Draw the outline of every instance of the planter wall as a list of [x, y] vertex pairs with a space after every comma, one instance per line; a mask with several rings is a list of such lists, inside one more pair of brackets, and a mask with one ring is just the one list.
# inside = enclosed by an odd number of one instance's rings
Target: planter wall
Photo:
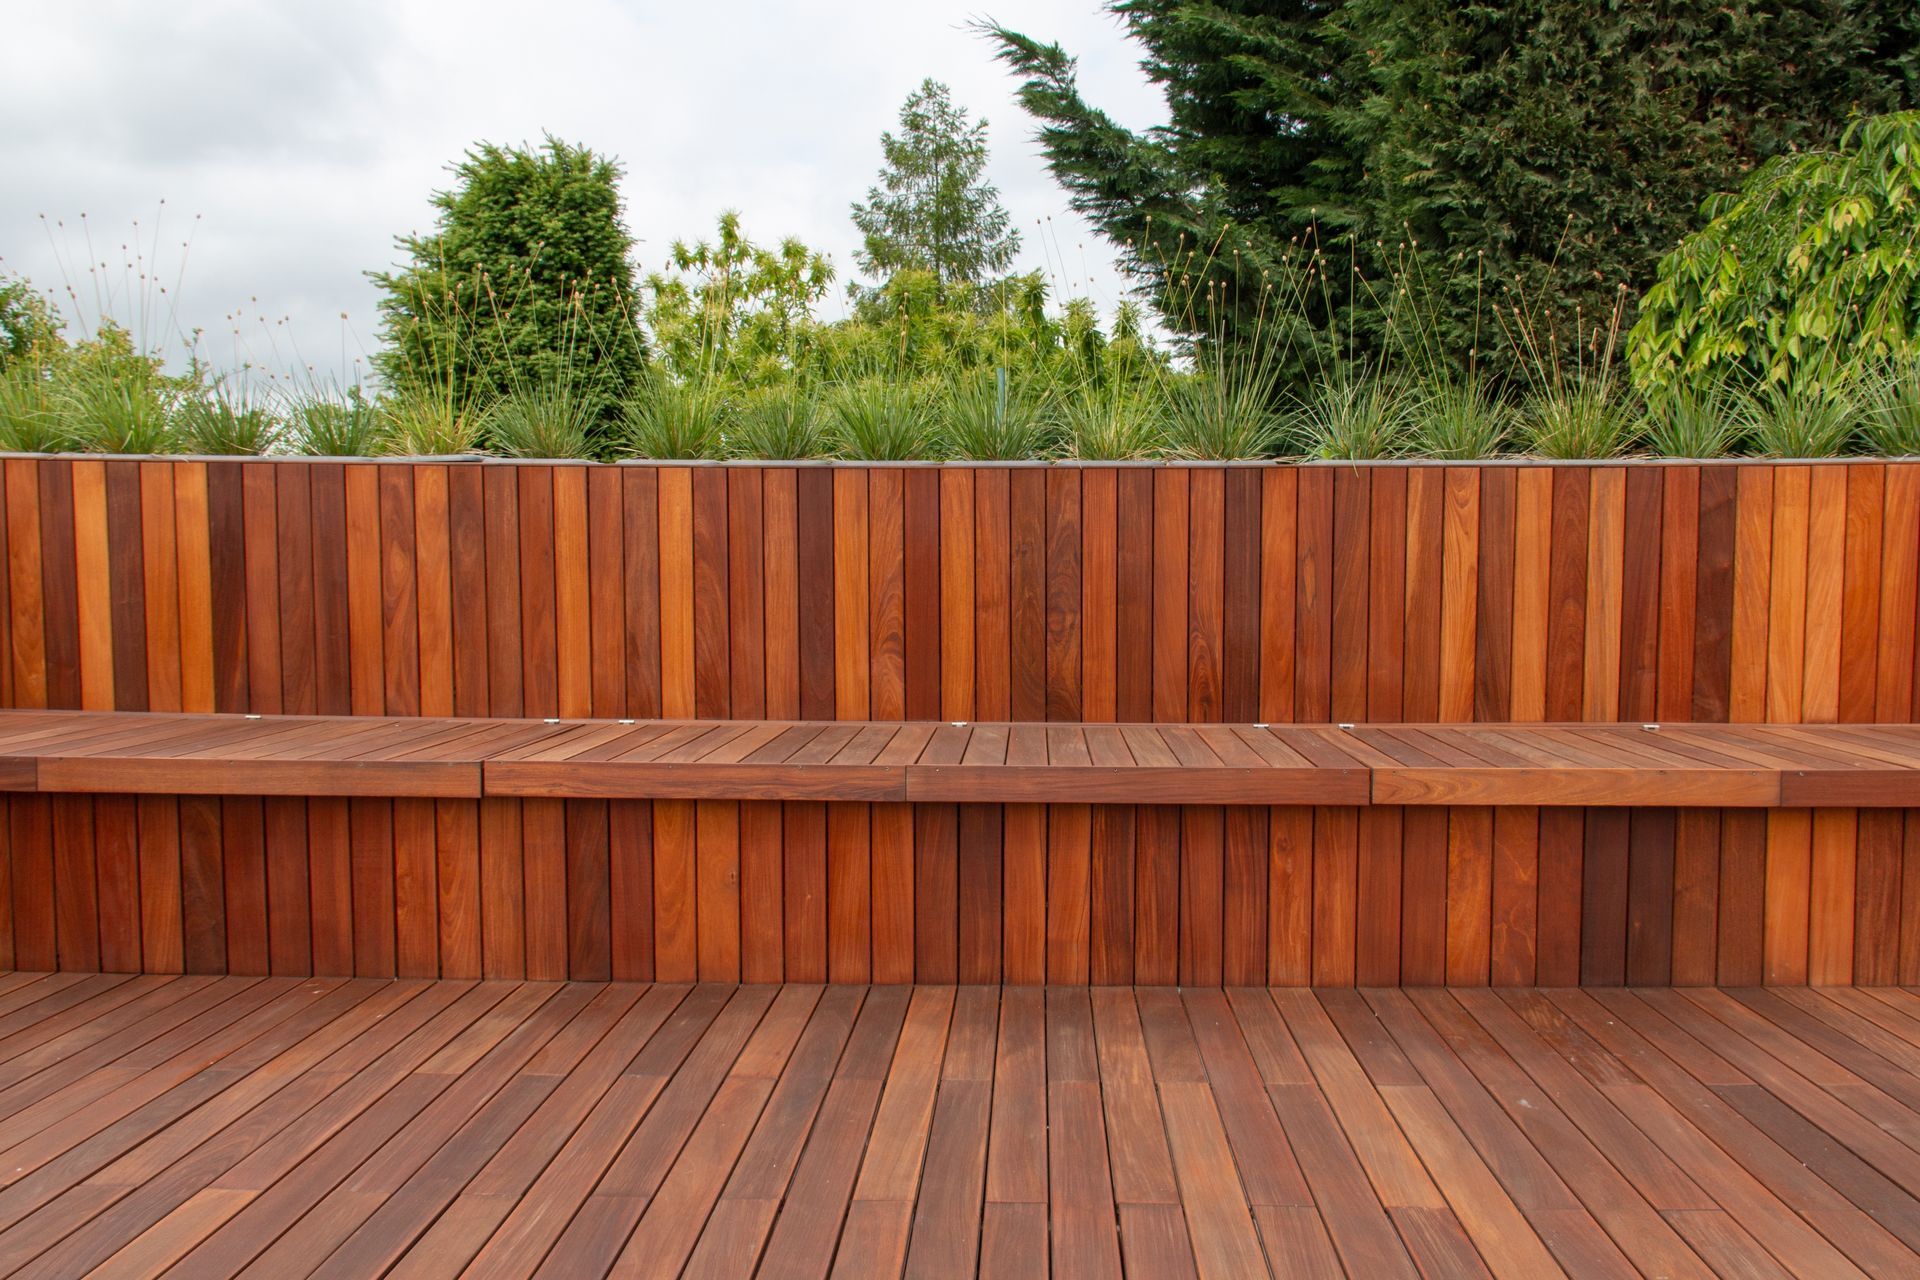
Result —
[[1920, 568], [1920, 463], [1108, 466], [719, 466], [8, 458], [3, 461], [0, 705], [343, 714], [1268, 721], [1570, 720], [1913, 721], [1917, 715], [1915, 578]]

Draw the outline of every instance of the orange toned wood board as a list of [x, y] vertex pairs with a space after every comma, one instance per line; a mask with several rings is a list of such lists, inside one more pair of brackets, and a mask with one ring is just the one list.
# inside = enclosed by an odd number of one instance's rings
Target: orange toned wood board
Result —
[[1912, 807], [1920, 796], [1920, 728], [1905, 725], [1471, 724], [1252, 725], [789, 721], [630, 721], [200, 715], [180, 713], [0, 711], [0, 790], [205, 795], [330, 795], [449, 798], [820, 800], [931, 803], [1092, 803], [1509, 806]]
[[1171, 982], [1337, 986], [1691, 983], [1920, 983], [1920, 809], [1800, 808], [997, 803], [842, 800], [177, 796], [66, 792], [0, 796], [9, 897], [0, 907], [0, 952], [21, 967], [99, 971], [735, 981]]
[[0, 1208], [0, 1255], [18, 1275], [659, 1275], [822, 1278], [835, 1275], [1327, 1277], [1904, 1276], [1920, 1271], [1920, 1175], [1903, 1132], [1914, 1105], [1912, 998], [1898, 991], [1344, 990], [563, 983], [7, 973], [0, 981], [8, 1060], [0, 1123], [13, 1177]]
[[1915, 580], [1920, 576], [1920, 462], [1546, 464], [769, 465], [127, 460], [9, 458], [0, 495], [7, 581], [0, 597], [0, 704], [21, 707], [370, 714], [572, 715], [1087, 721], [1648, 720], [1913, 723], [1920, 714]]

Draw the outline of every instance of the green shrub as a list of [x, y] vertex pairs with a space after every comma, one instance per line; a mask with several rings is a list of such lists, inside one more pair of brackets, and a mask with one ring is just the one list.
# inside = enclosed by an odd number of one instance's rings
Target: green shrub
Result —
[[1425, 457], [1468, 460], [1491, 457], [1500, 452], [1514, 430], [1515, 413], [1510, 403], [1494, 399], [1475, 381], [1450, 381], [1432, 384], [1409, 395], [1407, 405], [1407, 438], [1410, 451]]
[[596, 416], [594, 406], [567, 383], [553, 383], [513, 390], [490, 405], [480, 421], [484, 436], [496, 451], [510, 457], [530, 459], [577, 459], [592, 456], [591, 436]]
[[838, 455], [852, 459], [883, 461], [908, 460], [929, 455], [929, 427], [927, 407], [923, 396], [911, 385], [879, 378], [870, 378], [842, 385], [832, 397], [833, 437]]
[[297, 401], [290, 412], [290, 439], [300, 453], [318, 456], [343, 457], [371, 457], [385, 452], [387, 447], [387, 423], [374, 404], [361, 395], [356, 387], [341, 399], [314, 392]]
[[1862, 433], [1873, 450], [1881, 455], [1907, 457], [1920, 455], [1920, 359], [1888, 368], [1870, 382], [1860, 423]]
[[1843, 378], [1850, 363], [1914, 355], [1920, 325], [1920, 112], [1910, 111], [1857, 120], [1836, 149], [1779, 156], [1751, 174], [1738, 195], [1717, 197], [1706, 205], [1710, 222], [1664, 258], [1629, 338], [1636, 382], [1650, 394], [1676, 384], [1743, 377], [1765, 385], [1828, 386]]
[[1842, 453], [1862, 421], [1860, 401], [1844, 387], [1817, 388], [1811, 385], [1769, 387], [1746, 403], [1742, 429], [1759, 453], [1779, 458], [1827, 458]]
[[1015, 460], [1041, 457], [1049, 451], [1054, 430], [1051, 400], [1023, 386], [1013, 386], [1006, 369], [996, 369], [990, 378], [975, 377], [954, 382], [944, 389], [936, 408], [937, 426], [947, 453], [960, 458], [979, 460]]
[[1322, 458], [1360, 460], [1393, 456], [1404, 449], [1412, 421], [1409, 396], [1380, 377], [1339, 379], [1321, 387], [1301, 404], [1295, 416], [1294, 437], [1310, 454]]
[[1678, 387], [1650, 398], [1642, 436], [1655, 453], [1668, 457], [1694, 459], [1718, 458], [1732, 451], [1740, 440], [1745, 409], [1739, 397], [1722, 387]]
[[642, 458], [661, 460], [699, 459], [715, 456], [721, 447], [724, 402], [719, 393], [707, 387], [678, 384], [657, 380], [636, 399], [628, 402], [623, 411], [623, 445], [628, 452]]
[[1116, 381], [1103, 385], [1085, 384], [1059, 402], [1060, 427], [1068, 454], [1078, 459], [1092, 461], [1117, 461], [1141, 458], [1155, 452], [1161, 443], [1161, 400], [1155, 392], [1143, 387]]
[[818, 402], [810, 394], [790, 386], [765, 389], [748, 395], [726, 434], [728, 451], [736, 457], [772, 459], [802, 459], [820, 456], [826, 450], [826, 432]]

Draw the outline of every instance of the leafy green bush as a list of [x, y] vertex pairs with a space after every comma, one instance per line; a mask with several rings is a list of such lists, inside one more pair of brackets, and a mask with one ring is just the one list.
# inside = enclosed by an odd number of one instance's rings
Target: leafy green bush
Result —
[[588, 149], [547, 136], [538, 147], [477, 144], [454, 167], [455, 187], [431, 196], [437, 219], [433, 232], [398, 239], [407, 261], [399, 270], [370, 275], [381, 290], [382, 346], [374, 362], [388, 388], [399, 390], [422, 383], [449, 387], [463, 404], [489, 403], [519, 389], [567, 384], [596, 420], [611, 421], [643, 376], [646, 354], [636, 315], [631, 236], [622, 224], [618, 164]]
[[1920, 111], [1866, 118], [1849, 127], [1838, 150], [1779, 157], [1752, 174], [1737, 196], [1717, 197], [1705, 207], [1711, 220], [1664, 259], [1630, 335], [1631, 362], [1637, 382], [1651, 394], [1683, 381], [1697, 384], [1741, 376], [1763, 385], [1824, 387], [1838, 383], [1849, 365], [1920, 354]]

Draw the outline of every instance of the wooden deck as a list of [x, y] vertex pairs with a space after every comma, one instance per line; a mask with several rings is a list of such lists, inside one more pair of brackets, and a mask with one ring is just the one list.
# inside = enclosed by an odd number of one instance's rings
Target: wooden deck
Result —
[[1146, 1276], [1611, 1276], [1914, 1275], [1920, 1264], [1920, 996], [1898, 989], [1313, 992], [1254, 989], [570, 985], [11, 974], [0, 978], [0, 1266], [17, 1275], [432, 1275], [967, 1275]]
[[0, 790], [169, 794], [815, 800], [901, 802], [1417, 805], [1912, 806], [1920, 801], [1920, 725], [1537, 724], [1412, 724], [1306, 725], [961, 723], [745, 720], [652, 721], [283, 717], [36, 711], [0, 711]]

